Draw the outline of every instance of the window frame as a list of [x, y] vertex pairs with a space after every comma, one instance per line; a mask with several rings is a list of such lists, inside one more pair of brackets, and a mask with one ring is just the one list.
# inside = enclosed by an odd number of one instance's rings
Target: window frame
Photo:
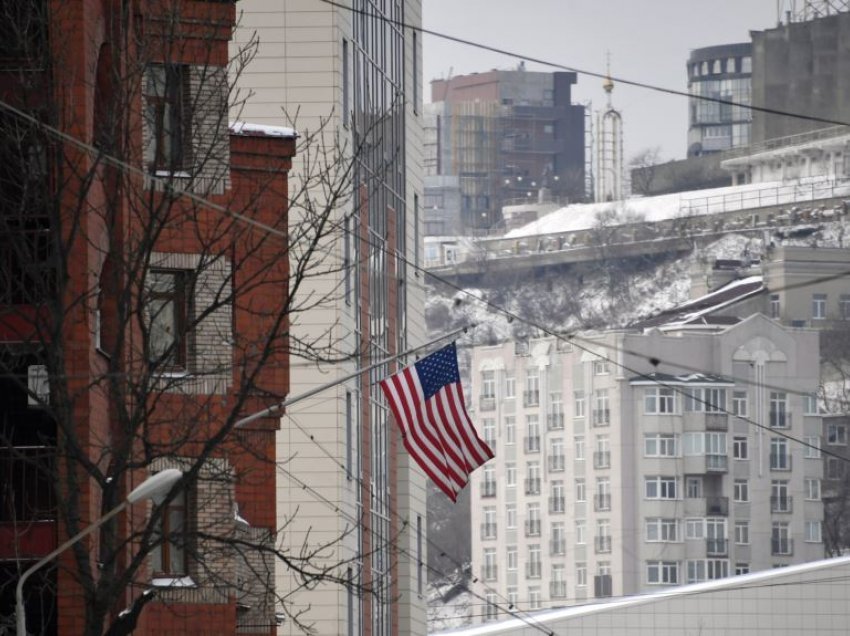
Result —
[[[189, 568], [187, 538], [189, 531], [190, 500], [185, 489], [180, 489], [170, 502], [162, 506], [159, 517], [154, 530], [155, 544], [150, 553], [150, 561], [152, 578], [182, 578], [190, 575]], [[176, 552], [180, 567], [173, 569], [174, 561], [174, 555], [172, 551]], [[180, 523], [175, 524], [172, 515], [179, 514]], [[177, 542], [182, 541], [182, 545], [176, 544], [174, 536], [178, 537]], [[174, 529], [175, 525], [182, 528], [182, 530]]]
[[[192, 114], [191, 109], [191, 100], [187, 99], [190, 83], [190, 69], [189, 65], [169, 63], [147, 64], [144, 86], [145, 116], [150, 127], [150, 152], [146, 148], [145, 159], [149, 170], [154, 173], [161, 171], [175, 172], [184, 170], [191, 165]], [[166, 117], [171, 119], [175, 130], [166, 137]], [[153, 73], [161, 73], [162, 77], [155, 77]], [[166, 141], [170, 147], [166, 153], [165, 147]], [[160, 86], [163, 94], [158, 93]]]
[[[189, 289], [189, 274], [188, 270], [161, 268], [152, 268], [148, 274], [146, 282], [146, 303], [148, 310], [148, 348], [148, 364], [152, 367], [160, 366], [163, 371], [189, 371], [189, 340], [192, 305]], [[158, 323], [158, 317], [163, 316], [163, 308], [166, 303], [174, 304], [173, 324], [164, 327], [165, 331], [170, 327], [175, 332], [172, 341], [157, 354], [153, 351], [155, 337], [154, 333]], [[152, 284], [154, 276], [173, 276], [174, 285], [172, 290], [156, 290]], [[154, 310], [153, 305], [159, 305]], [[171, 352], [166, 354], [170, 348]]]

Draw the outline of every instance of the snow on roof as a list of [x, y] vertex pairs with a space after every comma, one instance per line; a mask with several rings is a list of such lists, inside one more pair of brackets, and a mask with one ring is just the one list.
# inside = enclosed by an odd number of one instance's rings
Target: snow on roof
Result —
[[[538, 611], [531, 613], [535, 625], [546, 625], [558, 620], [605, 612], [616, 609], [654, 603], [670, 598], [683, 597], [705, 593], [742, 590], [751, 585], [792, 577], [796, 575], [844, 566], [850, 564], [850, 557], [845, 556], [776, 568], [694, 584], [678, 586], [647, 594], [630, 596], [615, 600], [594, 602], [582, 605], [558, 609]], [[509, 619], [499, 622], [442, 632], [433, 636], [482, 636], [504, 632], [508, 633], [519, 627], [528, 626], [528, 622], [521, 619]]]
[[[610, 224], [615, 225], [637, 221], [656, 222], [681, 217], [714, 214], [718, 211], [714, 205], [707, 205], [705, 200], [720, 201], [728, 200], [734, 202], [736, 196], [741, 198], [747, 193], [761, 191], [775, 193], [781, 189], [791, 203], [796, 200], [793, 191], [795, 185], [811, 185], [830, 182], [827, 177], [812, 177], [799, 180], [799, 184], [776, 182], [755, 183], [629, 199], [620, 201], [582, 204], [572, 204], [554, 211], [533, 222], [507, 233], [504, 238], [517, 238], [590, 229], [597, 223], [598, 215], [604, 212], [615, 211], [619, 217]], [[624, 213], [628, 213], [626, 218], [621, 217]]]
[[676, 385], [687, 384], [700, 385], [707, 384], [718, 385], [716, 384], [733, 385], [733, 382], [719, 375], [699, 373], [695, 373], [676, 375], [655, 372], [634, 377], [630, 379], [630, 384], [637, 385], [643, 384], [652, 385], [660, 383]]
[[274, 137], [282, 137], [293, 138], [299, 136], [293, 128], [281, 126], [266, 125], [240, 121], [229, 122], [230, 133], [238, 135], [252, 135]]
[[[763, 278], [760, 274], [735, 280], [701, 297], [691, 300], [631, 325], [634, 329], [642, 329], [664, 326], [680, 326], [700, 321], [706, 324], [710, 321], [708, 315], [714, 312], [760, 292], [764, 289]], [[720, 323], [729, 324], [728, 320], [721, 320]]]

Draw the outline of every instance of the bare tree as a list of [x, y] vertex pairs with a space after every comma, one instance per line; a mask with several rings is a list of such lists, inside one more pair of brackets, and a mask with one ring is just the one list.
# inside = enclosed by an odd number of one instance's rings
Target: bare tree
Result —
[[637, 194], [646, 195], [653, 192], [653, 187], [656, 175], [657, 166], [661, 163], [660, 154], [661, 154], [660, 147], [646, 148], [638, 152], [631, 160], [629, 164], [631, 179], [631, 188], [633, 193]]

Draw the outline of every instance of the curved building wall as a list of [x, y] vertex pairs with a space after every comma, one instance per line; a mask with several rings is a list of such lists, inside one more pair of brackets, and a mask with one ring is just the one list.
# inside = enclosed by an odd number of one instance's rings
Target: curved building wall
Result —
[[[747, 105], [751, 103], [752, 48], [750, 42], [707, 47], [693, 50], [687, 62], [688, 90], [692, 96], [709, 97]], [[688, 156], [698, 156], [749, 144], [752, 116], [750, 109], [690, 97], [689, 104]]]

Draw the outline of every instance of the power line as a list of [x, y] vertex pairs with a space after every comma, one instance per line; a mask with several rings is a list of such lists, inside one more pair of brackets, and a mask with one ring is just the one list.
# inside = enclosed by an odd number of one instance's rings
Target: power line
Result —
[[666, 94], [715, 103], [760, 112], [838, 126], [850, 126], [850, 122], [749, 104], [725, 99], [693, 94], [680, 90], [663, 87], [648, 83], [566, 65], [463, 38], [409, 23], [331, 0], [318, 0], [328, 5], [370, 18], [374, 18], [402, 28], [407, 28], [425, 34], [456, 43], [557, 69], [601, 79], [609, 79], [615, 82]]

